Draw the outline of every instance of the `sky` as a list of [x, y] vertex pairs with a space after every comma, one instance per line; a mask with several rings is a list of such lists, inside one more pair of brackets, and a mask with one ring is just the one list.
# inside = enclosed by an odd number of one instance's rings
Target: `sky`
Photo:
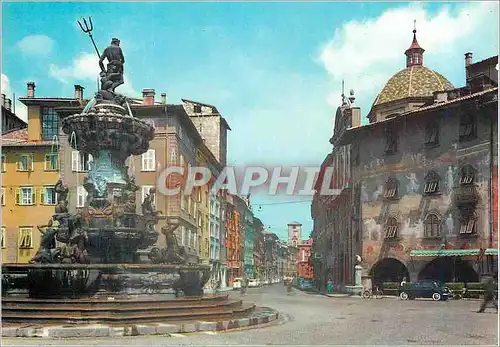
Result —
[[[392, 75], [405, 67], [404, 52], [411, 43], [413, 26], [416, 19], [418, 41], [425, 50], [424, 65], [446, 76], [454, 86], [459, 87], [465, 84], [464, 53], [471, 51], [475, 62], [498, 54], [498, 2], [384, 3], [363, 2], [250, 3], [2, 3], [2, 92], [8, 96], [25, 96], [27, 80], [37, 81], [36, 96], [73, 96], [73, 84], [86, 86], [85, 96], [96, 92], [97, 56], [89, 38], [77, 25], [77, 20], [91, 15], [94, 26], [93, 35], [101, 53], [113, 37], [119, 37], [125, 57], [125, 84], [116, 91], [131, 97], [140, 97], [143, 88], [155, 88], [158, 99], [161, 92], [167, 93], [168, 103], [179, 103], [185, 98], [215, 105], [232, 128], [228, 138], [228, 164], [242, 167], [254, 165], [279, 166], [319, 166], [331, 149], [328, 141], [333, 132], [334, 114], [340, 102], [341, 82], [345, 79], [345, 91], [354, 90], [357, 104], [361, 107], [363, 124], [367, 123], [366, 115], [377, 94]], [[261, 192], [251, 196], [254, 212], [269, 230], [286, 237], [286, 224], [294, 220], [303, 224], [303, 238], [307, 238], [312, 228], [309, 197], [277, 195], [273, 197]], [[26, 109], [17, 102], [16, 111], [20, 117], [26, 117]]]

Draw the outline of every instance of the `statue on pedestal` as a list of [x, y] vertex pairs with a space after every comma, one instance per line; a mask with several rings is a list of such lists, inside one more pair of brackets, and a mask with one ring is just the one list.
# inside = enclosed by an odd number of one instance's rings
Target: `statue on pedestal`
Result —
[[68, 187], [63, 184], [62, 180], [58, 180], [55, 186], [55, 191], [57, 195], [57, 204], [55, 208], [55, 213], [58, 214], [63, 213], [67, 213], [68, 211], [68, 195], [69, 191]]

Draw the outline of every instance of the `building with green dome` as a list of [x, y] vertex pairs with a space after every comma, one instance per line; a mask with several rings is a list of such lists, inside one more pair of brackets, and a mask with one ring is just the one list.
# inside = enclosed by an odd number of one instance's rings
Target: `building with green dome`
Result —
[[322, 163], [316, 186], [321, 188], [325, 170], [334, 167], [332, 186], [341, 192], [335, 196], [322, 196], [319, 192], [314, 195], [311, 210], [313, 225], [312, 233], [316, 280], [324, 291], [329, 278], [337, 287], [349, 289], [405, 280], [433, 279], [445, 282], [479, 282], [483, 273], [497, 272], [498, 224], [498, 136], [497, 131], [498, 113], [498, 55], [473, 63], [470, 51], [465, 54], [465, 86], [456, 88], [444, 76], [424, 65], [424, 49], [419, 45], [415, 29], [411, 45], [405, 52], [406, 67], [392, 76], [378, 94], [366, 114], [371, 123], [361, 126], [362, 110], [355, 105], [354, 91], [347, 97], [342, 94], [342, 104], [336, 109], [334, 132], [330, 140], [333, 148]]

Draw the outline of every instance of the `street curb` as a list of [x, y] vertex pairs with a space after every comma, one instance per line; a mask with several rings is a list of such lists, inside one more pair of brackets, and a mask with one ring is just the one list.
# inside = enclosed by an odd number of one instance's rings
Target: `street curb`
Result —
[[269, 308], [265, 308], [266, 311], [257, 313], [249, 317], [215, 322], [207, 321], [202, 321], [177, 324], [157, 323], [133, 324], [125, 326], [111, 326], [104, 324], [96, 324], [64, 326], [38, 326], [21, 325], [17, 327], [2, 327], [2, 337], [7, 337], [11, 338], [18, 337], [47, 338], [61, 339], [70, 338], [85, 338], [135, 336], [153, 335], [172, 336], [172, 334], [187, 333], [224, 331], [266, 324], [277, 320], [279, 316], [279, 312]]

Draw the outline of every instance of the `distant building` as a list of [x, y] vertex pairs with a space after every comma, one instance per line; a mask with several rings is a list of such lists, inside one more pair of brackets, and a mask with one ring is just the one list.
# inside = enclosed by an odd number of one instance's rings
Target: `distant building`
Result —
[[264, 250], [265, 264], [264, 263], [265, 271], [265, 279], [272, 282], [278, 280], [279, 277], [278, 272], [278, 257], [279, 239], [277, 235], [267, 231], [264, 235], [265, 251]]
[[27, 127], [27, 123], [16, 116], [12, 107], [12, 100], [6, 97], [5, 94], [1, 94], [1, 104], [2, 134], [5, 134], [11, 131], [16, 130], [23, 129]]
[[288, 245], [290, 246], [297, 247], [301, 239], [302, 229], [302, 224], [297, 222], [292, 222], [287, 225], [288, 227]]
[[305, 240], [301, 242], [298, 246], [299, 252], [298, 251], [297, 263], [298, 265], [297, 274], [299, 278], [310, 279], [314, 279], [314, 273], [313, 268], [310, 261], [312, 250], [312, 241], [310, 238], [309, 240]]

